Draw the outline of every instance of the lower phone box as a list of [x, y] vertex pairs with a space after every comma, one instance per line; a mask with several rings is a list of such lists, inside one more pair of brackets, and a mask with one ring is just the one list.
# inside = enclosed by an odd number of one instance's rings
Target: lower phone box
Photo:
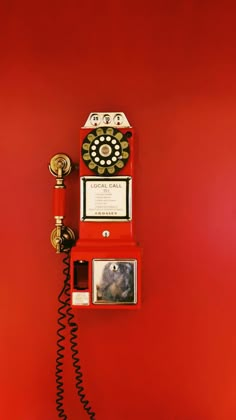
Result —
[[74, 261], [72, 301], [72, 306], [84, 306], [92, 304], [97, 305], [135, 305], [137, 302], [137, 260], [133, 259], [94, 259], [92, 262], [92, 281], [91, 288], [88, 287], [89, 267], [88, 261]]

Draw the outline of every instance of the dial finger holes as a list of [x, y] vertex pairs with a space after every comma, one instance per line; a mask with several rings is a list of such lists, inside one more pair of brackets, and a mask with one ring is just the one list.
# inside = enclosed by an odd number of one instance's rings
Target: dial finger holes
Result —
[[89, 143], [84, 143], [83, 146], [83, 150], [84, 150], [88, 151], [90, 146]]
[[[126, 164], [129, 158], [129, 144], [125, 136], [116, 128], [107, 126], [109, 127], [100, 127], [96, 128], [86, 135], [82, 147], [82, 157], [85, 164], [88, 168], [98, 175], [113, 175], [120, 171]], [[94, 122], [97, 122], [95, 114], [94, 118]], [[119, 125], [119, 120], [117, 117], [117, 125]], [[108, 120], [106, 120], [106, 125], [108, 125]]]
[[111, 166], [107, 168], [108, 173], [112, 175], [113, 174], [115, 173], [115, 166]]

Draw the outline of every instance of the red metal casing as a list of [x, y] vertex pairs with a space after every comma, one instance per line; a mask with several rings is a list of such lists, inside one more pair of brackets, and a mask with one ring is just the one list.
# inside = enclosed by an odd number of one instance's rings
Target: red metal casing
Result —
[[[71, 251], [71, 280], [72, 306], [87, 309], [136, 309], [140, 307], [141, 299], [141, 289], [140, 285], [141, 279], [141, 250], [135, 241], [134, 235], [135, 215], [135, 210], [133, 207], [133, 203], [135, 187], [134, 164], [134, 131], [132, 127], [118, 128], [120, 132], [124, 135], [129, 144], [129, 159], [123, 168], [113, 176], [100, 176], [101, 183], [106, 183], [108, 187], [121, 177], [126, 177], [132, 180], [131, 187], [132, 191], [130, 191], [132, 214], [131, 220], [120, 221], [90, 221], [81, 219], [81, 211], [79, 217], [79, 238]], [[93, 303], [94, 283], [93, 267], [94, 261], [104, 261], [110, 262], [122, 261], [134, 264], [135, 270], [135, 301], [131, 303], [129, 302], [115, 302], [109, 303], [101, 302]], [[81, 151], [83, 142], [87, 135], [97, 128], [81, 128], [80, 132], [79, 151], [79, 171], [80, 181], [87, 177], [98, 177], [86, 165], [82, 157]], [[81, 271], [82, 277], [82, 289], [78, 289], [75, 285], [75, 271], [74, 267], [77, 262], [79, 267], [79, 262], [86, 264], [85, 273]], [[104, 231], [109, 231], [109, 237], [102, 236]], [[108, 127], [105, 125], [101, 127], [105, 134]], [[83, 295], [86, 296], [86, 305], [83, 301]], [[78, 303], [76, 299], [80, 296], [79, 301], [84, 303]], [[82, 196], [79, 201], [83, 200]]]

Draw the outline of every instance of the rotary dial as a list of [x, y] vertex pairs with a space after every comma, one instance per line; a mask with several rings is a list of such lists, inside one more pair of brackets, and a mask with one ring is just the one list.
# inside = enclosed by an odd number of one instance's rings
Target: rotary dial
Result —
[[113, 175], [123, 168], [127, 162], [129, 157], [129, 143], [123, 133], [117, 129], [112, 127], [100, 127], [88, 133], [82, 144], [82, 157], [87, 167], [98, 175]]

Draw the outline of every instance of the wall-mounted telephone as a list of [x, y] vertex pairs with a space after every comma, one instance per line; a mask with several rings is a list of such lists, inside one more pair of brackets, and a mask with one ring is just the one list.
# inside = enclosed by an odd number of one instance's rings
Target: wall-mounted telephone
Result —
[[64, 386], [62, 373], [66, 321], [70, 329], [70, 344], [75, 375], [77, 393], [84, 408], [91, 420], [95, 420], [95, 415], [85, 397], [77, 345], [77, 332], [78, 328], [72, 308], [108, 309], [106, 308], [133, 309], [140, 306], [140, 289], [141, 251], [134, 239], [134, 223], [133, 192], [135, 184], [134, 175], [134, 133], [124, 113], [114, 113], [91, 113], [80, 131], [80, 153], [79, 162], [80, 196], [79, 237], [77, 241], [73, 230], [64, 224], [65, 210], [65, 190], [64, 177], [70, 174], [73, 164], [67, 155], [59, 153], [52, 157], [49, 166], [49, 170], [56, 178], [56, 184], [54, 190], [54, 207], [55, 227], [51, 234], [51, 241], [57, 253], [66, 252], [64, 262], [66, 266], [64, 270], [65, 278], [63, 287], [58, 297], [59, 304], [58, 315], [56, 375], [57, 392], [56, 407], [60, 419], [67, 420], [64, 408]]
[[140, 306], [140, 286], [141, 254], [139, 246], [134, 241], [134, 223], [133, 192], [135, 187], [134, 170], [134, 132], [123, 112], [109, 112], [105, 113], [91, 113], [80, 131], [80, 146], [79, 168], [80, 190], [79, 238], [76, 242], [73, 230], [63, 224], [64, 215], [65, 193], [64, 177], [72, 171], [72, 164], [68, 155], [58, 154], [52, 157], [49, 167], [50, 171], [56, 178], [56, 184], [54, 190], [54, 213], [56, 228], [52, 231], [51, 240], [58, 253], [71, 249], [70, 269], [71, 281], [71, 307], [97, 309], [106, 308], [132, 309]]

